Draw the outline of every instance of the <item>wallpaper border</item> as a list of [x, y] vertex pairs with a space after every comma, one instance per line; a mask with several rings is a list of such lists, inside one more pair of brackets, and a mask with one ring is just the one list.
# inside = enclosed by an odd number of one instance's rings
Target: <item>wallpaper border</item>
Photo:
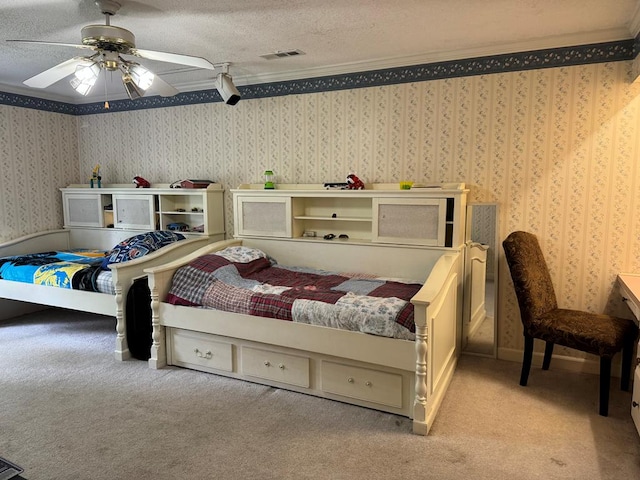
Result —
[[46, 111], [50, 112], [74, 115], [78, 115], [78, 105], [32, 97], [24, 95], [13, 94], [0, 91], [0, 104], [4, 105], [20, 107]]
[[[602, 43], [523, 52], [440, 62], [418, 65], [330, 76], [245, 86], [238, 88], [244, 99], [253, 99], [298, 94], [315, 93], [440, 79], [576, 65], [631, 60], [640, 52], [640, 35], [634, 39]], [[172, 97], [162, 97], [156, 96], [139, 99], [133, 102], [129, 100], [110, 101], [110, 110], [105, 109], [102, 102], [86, 104], [70, 104], [21, 95], [0, 92], [0, 104], [9, 105], [72, 115], [86, 115], [171, 107], [207, 103], [222, 102], [221, 97], [215, 89], [181, 93]]]

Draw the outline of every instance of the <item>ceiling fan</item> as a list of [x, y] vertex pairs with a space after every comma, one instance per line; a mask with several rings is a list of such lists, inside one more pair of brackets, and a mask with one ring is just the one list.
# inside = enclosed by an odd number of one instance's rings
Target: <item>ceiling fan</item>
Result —
[[66, 77], [73, 74], [70, 82], [73, 88], [82, 95], [87, 95], [95, 84], [101, 71], [122, 73], [122, 81], [129, 98], [133, 100], [142, 97], [152, 85], [155, 92], [164, 97], [172, 96], [178, 93], [177, 89], [135, 61], [124, 59], [123, 55], [211, 70], [215, 69], [213, 64], [204, 58], [200, 57], [148, 50], [136, 49], [134, 34], [128, 30], [110, 24], [110, 18], [122, 7], [119, 2], [112, 0], [96, 0], [95, 3], [105, 16], [105, 25], [88, 25], [82, 28], [82, 45], [32, 40], [6, 40], [13, 42], [32, 43], [71, 47], [88, 50], [92, 52], [89, 56], [78, 56], [65, 61], [24, 81], [25, 85], [35, 88], [45, 88]]

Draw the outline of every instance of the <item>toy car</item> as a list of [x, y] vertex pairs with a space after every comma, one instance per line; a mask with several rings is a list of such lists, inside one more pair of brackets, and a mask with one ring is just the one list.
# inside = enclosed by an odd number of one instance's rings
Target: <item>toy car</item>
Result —
[[180, 222], [173, 222], [175, 223], [171, 223], [167, 224], [167, 228], [172, 231], [182, 231], [186, 232], [190, 231], [190, 227], [186, 223]]

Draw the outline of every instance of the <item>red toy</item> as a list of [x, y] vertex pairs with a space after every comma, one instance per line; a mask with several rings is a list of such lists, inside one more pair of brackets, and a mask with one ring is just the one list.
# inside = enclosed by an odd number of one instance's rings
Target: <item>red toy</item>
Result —
[[133, 182], [136, 186], [136, 188], [150, 188], [151, 185], [150, 182], [143, 178], [139, 176], [135, 176], [133, 179]]
[[363, 181], [358, 178], [355, 174], [351, 173], [347, 176], [346, 181], [348, 190], [349, 189], [353, 189], [358, 190], [365, 189], [365, 185]]

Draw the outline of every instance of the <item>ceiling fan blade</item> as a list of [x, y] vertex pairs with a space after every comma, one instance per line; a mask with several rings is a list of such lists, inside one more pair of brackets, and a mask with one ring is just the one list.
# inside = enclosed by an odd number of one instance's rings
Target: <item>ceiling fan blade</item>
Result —
[[8, 39], [7, 42], [24, 43], [36, 44], [61, 46], [77, 48], [81, 49], [85, 49], [96, 50], [97, 48], [91, 45], [71, 44], [65, 43], [44, 41], [30, 40], [24, 40]]
[[213, 70], [215, 69], [213, 64], [204, 58], [200, 57], [156, 51], [137, 49], [133, 48], [128, 54], [151, 60], [154, 60], [184, 65], [199, 68]]
[[155, 75], [151, 88], [162, 97], [168, 97], [173, 96], [179, 93], [177, 89], [162, 79], [157, 75]]
[[45, 88], [74, 73], [78, 65], [89, 65], [92, 63], [90, 59], [82, 57], [75, 57], [59, 64], [28, 79], [23, 82], [27, 86], [35, 88]]

